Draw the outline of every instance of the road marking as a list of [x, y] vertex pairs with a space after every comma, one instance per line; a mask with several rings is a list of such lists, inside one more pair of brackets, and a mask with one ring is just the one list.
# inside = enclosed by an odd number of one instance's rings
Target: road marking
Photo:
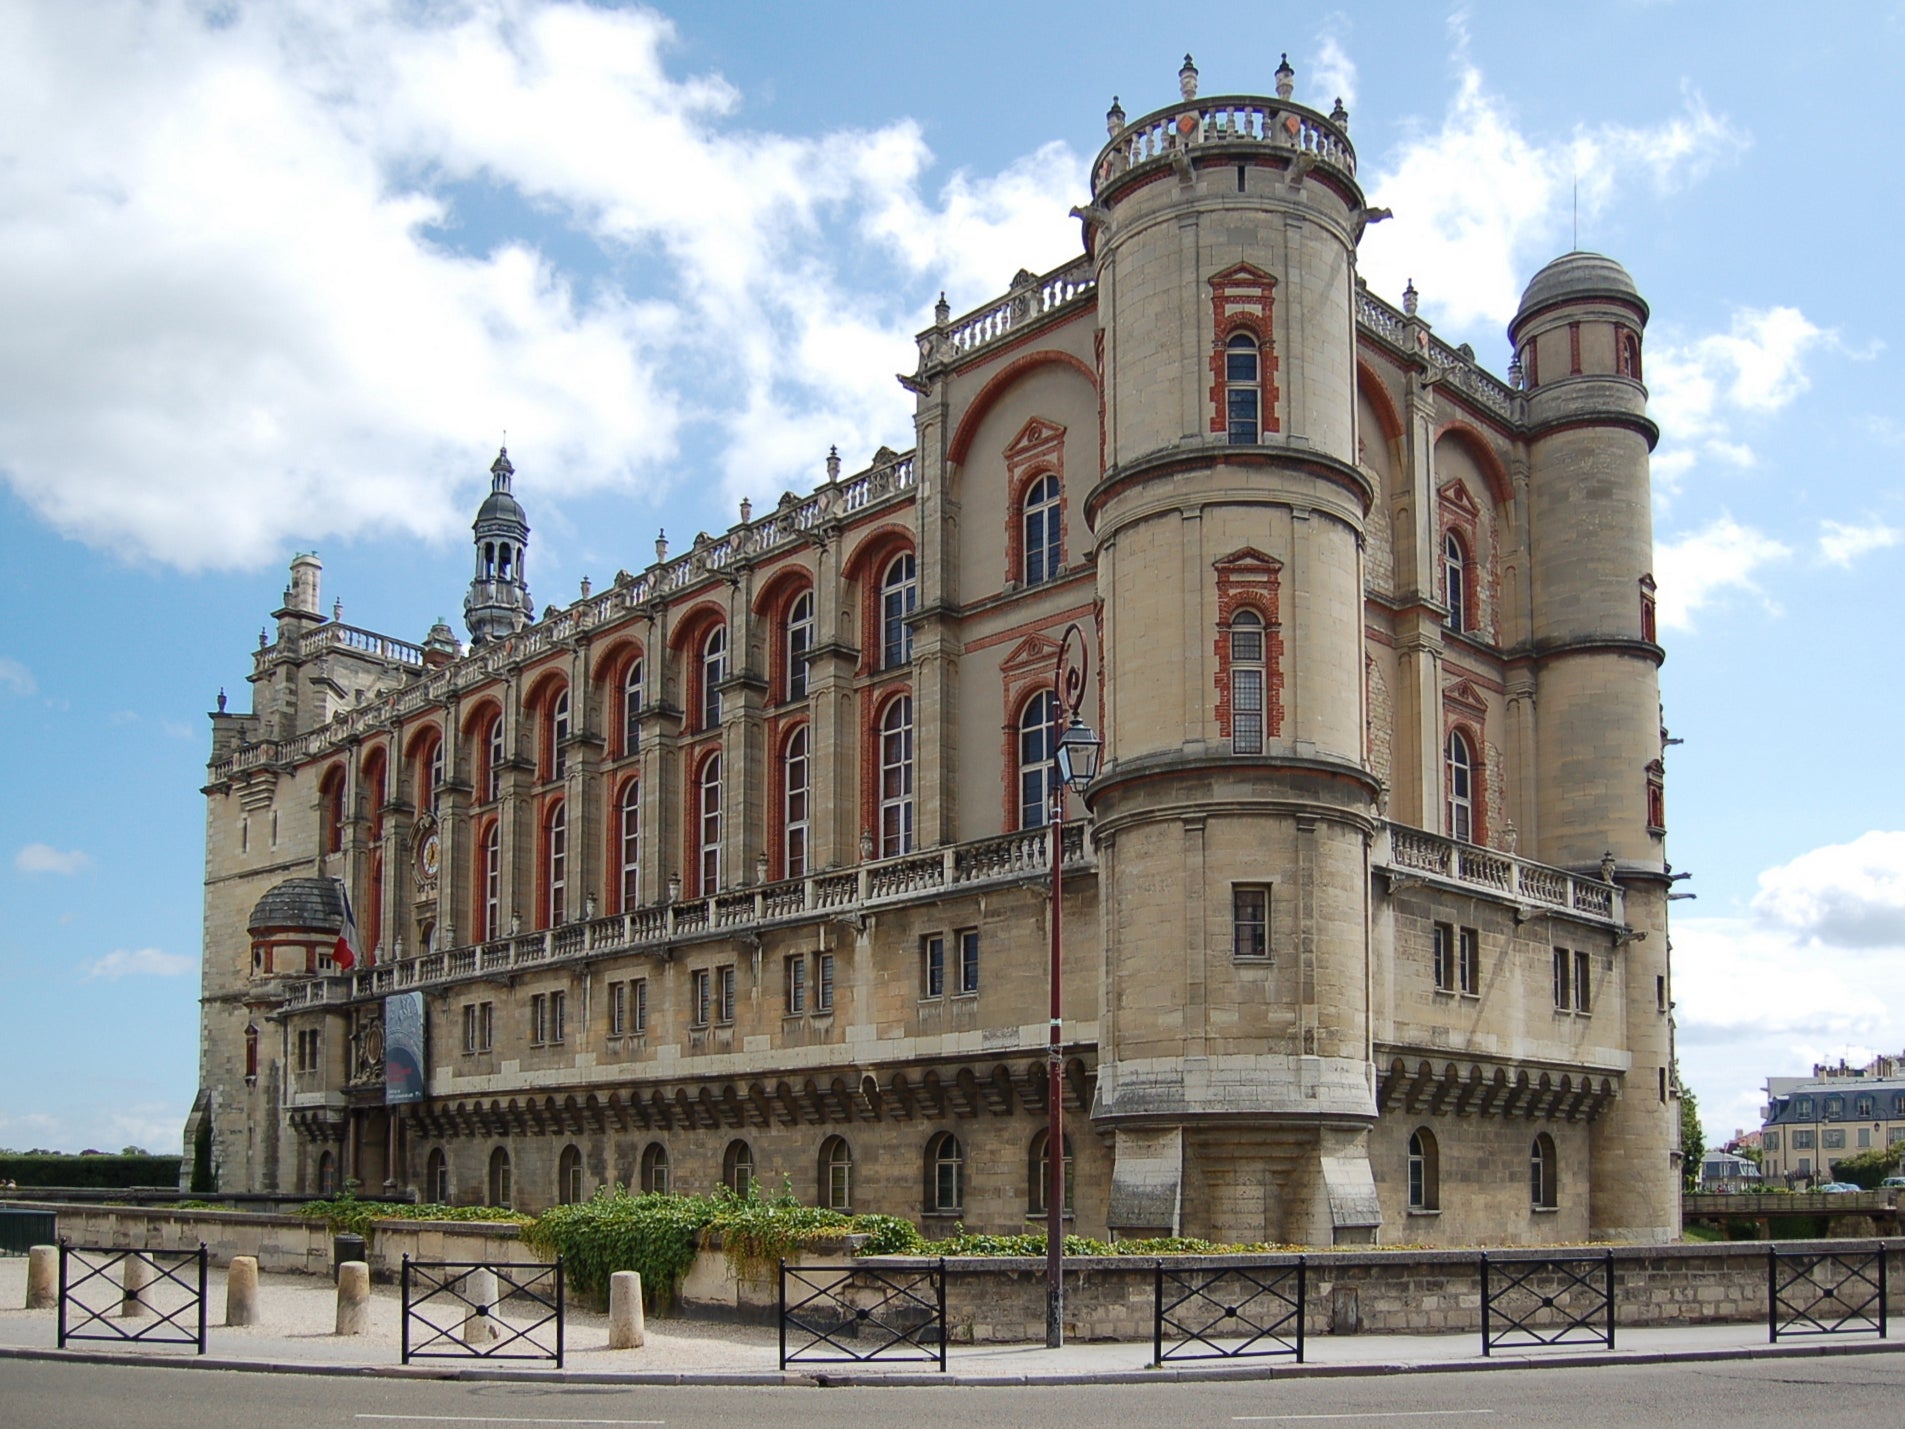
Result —
[[355, 1420], [397, 1423], [444, 1423], [462, 1425], [554, 1425], [577, 1426], [613, 1426], [617, 1429], [625, 1429], [629, 1426], [663, 1426], [667, 1421], [655, 1420], [492, 1417], [461, 1415], [420, 1415], [359, 1413], [354, 1416]]
[[1232, 1422], [1283, 1422], [1287, 1423], [1319, 1421], [1397, 1419], [1467, 1415], [1492, 1415], [1493, 1410], [1485, 1408], [1418, 1411], [1401, 1411], [1260, 1416], [1233, 1416]]

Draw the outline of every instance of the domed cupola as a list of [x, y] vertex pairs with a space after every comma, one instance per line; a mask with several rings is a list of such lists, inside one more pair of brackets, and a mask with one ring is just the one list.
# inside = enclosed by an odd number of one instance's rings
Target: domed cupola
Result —
[[465, 601], [465, 618], [474, 646], [512, 635], [533, 618], [533, 605], [526, 581], [526, 547], [529, 528], [523, 508], [510, 491], [514, 469], [503, 447], [491, 467], [492, 489], [481, 506], [473, 526], [475, 542], [475, 573]]

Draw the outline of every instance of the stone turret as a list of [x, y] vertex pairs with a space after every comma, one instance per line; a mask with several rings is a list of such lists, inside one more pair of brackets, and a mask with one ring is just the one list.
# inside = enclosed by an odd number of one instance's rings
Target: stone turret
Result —
[[491, 467], [492, 490], [481, 506], [474, 522], [475, 571], [464, 605], [466, 624], [475, 646], [508, 637], [533, 620], [533, 603], [526, 581], [526, 550], [529, 527], [523, 509], [510, 490], [514, 469], [503, 447]]

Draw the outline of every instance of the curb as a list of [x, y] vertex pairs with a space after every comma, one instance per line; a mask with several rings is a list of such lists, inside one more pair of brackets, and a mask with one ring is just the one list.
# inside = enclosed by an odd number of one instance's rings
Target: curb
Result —
[[922, 1373], [915, 1371], [782, 1372], [521, 1370], [440, 1365], [359, 1364], [241, 1359], [211, 1356], [156, 1356], [122, 1351], [0, 1346], [0, 1358], [89, 1364], [295, 1375], [325, 1375], [476, 1382], [561, 1383], [675, 1387], [923, 1388], [936, 1386], [978, 1388], [1182, 1383], [1465, 1373], [1870, 1355], [1905, 1351], [1905, 1343], [1887, 1340], [1817, 1344], [1748, 1346], [1693, 1350], [1659, 1350], [1427, 1361], [1366, 1361], [1318, 1364], [1219, 1366], [1053, 1373]]

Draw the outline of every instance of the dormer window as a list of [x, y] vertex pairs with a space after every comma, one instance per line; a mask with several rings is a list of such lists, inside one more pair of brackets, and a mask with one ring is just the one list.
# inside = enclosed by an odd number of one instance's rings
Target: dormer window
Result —
[[1239, 331], [1228, 340], [1225, 352], [1225, 408], [1229, 444], [1256, 444], [1259, 439], [1261, 419], [1261, 383], [1259, 346], [1253, 335]]

